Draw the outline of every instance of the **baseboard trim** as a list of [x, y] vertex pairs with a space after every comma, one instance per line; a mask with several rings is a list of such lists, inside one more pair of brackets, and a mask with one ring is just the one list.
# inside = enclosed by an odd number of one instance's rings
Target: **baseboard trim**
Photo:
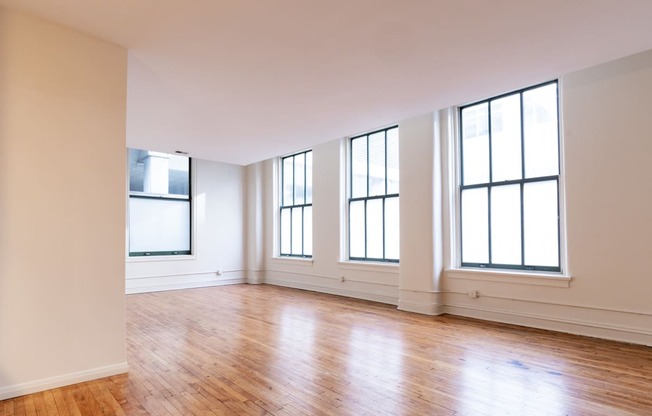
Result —
[[400, 289], [400, 295], [398, 305], [398, 309], [403, 311], [433, 316], [439, 315], [443, 314], [443, 306], [441, 300], [441, 293], [434, 291], [420, 291], [416, 290]]
[[267, 284], [305, 290], [342, 296], [388, 304], [397, 306], [398, 302], [397, 296], [395, 296], [365, 291], [361, 291], [323, 286], [292, 281], [281, 279], [267, 277], [264, 282]]
[[398, 301], [398, 309], [402, 311], [421, 314], [433, 316], [439, 315], [443, 314], [443, 305], [435, 304], [425, 304], [413, 302], [403, 301]]
[[499, 309], [456, 304], [446, 304], [442, 311], [447, 314], [518, 325], [550, 330], [604, 339], [652, 346], [652, 331], [641, 328], [636, 328], [619, 325], [615, 325], [602, 322], [598, 323], [582, 320], [556, 317], [529, 313], [508, 311]]
[[132, 294], [156, 292], [165, 291], [198, 288], [248, 283], [246, 278], [237, 278], [235, 279], [225, 279], [196, 282], [173, 283], [167, 284], [158, 284], [135, 287], [126, 287], [126, 294]]
[[0, 388], [0, 400], [4, 400], [42, 391], [97, 379], [122, 374], [128, 372], [128, 364], [125, 362], [117, 364], [73, 373], [60, 376], [52, 377]]

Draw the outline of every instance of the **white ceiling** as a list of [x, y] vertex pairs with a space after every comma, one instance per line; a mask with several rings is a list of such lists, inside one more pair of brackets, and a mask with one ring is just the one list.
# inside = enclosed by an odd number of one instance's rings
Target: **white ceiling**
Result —
[[561, 74], [652, 48], [652, 0], [173, 0], [0, 0], [1, 5], [27, 12], [129, 48], [128, 115], [127, 142], [128, 146], [163, 151], [185, 150], [196, 157], [239, 164], [247, 164], [386, 125], [436, 109], [480, 99], [487, 96], [555, 78]]

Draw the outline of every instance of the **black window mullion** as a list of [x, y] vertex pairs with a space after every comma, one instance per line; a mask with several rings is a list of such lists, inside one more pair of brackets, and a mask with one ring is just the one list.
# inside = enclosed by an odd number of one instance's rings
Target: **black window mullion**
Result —
[[387, 173], [388, 167], [387, 136], [387, 129], [384, 133], [384, 182], [385, 186], [384, 189], [385, 190], [384, 194], [387, 195], [388, 191], [388, 186]]
[[521, 183], [520, 188], [520, 217], [521, 215], [520, 221], [521, 227], [520, 231], [521, 245], [521, 266], [525, 268], [525, 245], [524, 214], [524, 183]]
[[367, 225], [368, 227], [367, 220], [367, 204], [368, 200], [365, 200], [364, 203], [364, 257], [368, 259], [368, 254], [367, 245], [368, 241], [367, 240]]
[[[523, 92], [519, 93], [520, 109], [520, 121], [521, 161], [521, 178], [523, 182], [526, 178], [525, 171], [525, 143], [524, 120], [524, 103]], [[524, 208], [524, 182], [520, 185], [520, 203], [521, 225], [521, 231], [520, 235], [521, 241], [521, 266], [525, 268], [525, 231], [524, 224], [525, 226], [524, 215], [525, 215]]]
[[491, 205], [492, 195], [491, 190], [492, 192], [492, 188], [490, 185], [487, 189], [488, 216], [488, 237], [487, 235], [488, 241], [488, 264], [492, 264], [492, 240], [491, 236], [492, 230], [491, 220], [492, 212]]
[[[386, 242], [385, 233], [385, 201], [387, 201], [387, 197], [383, 197], [382, 213], [383, 227], [383, 259], [387, 259], [387, 255], [385, 253], [385, 246]], [[387, 188], [385, 188], [385, 193], [387, 193]], [[387, 181], [385, 181], [385, 185], [387, 185]], [[387, 164], [384, 165], [387, 166]]]
[[367, 135], [365, 141], [366, 139], [366, 184], [367, 188], [366, 190], [366, 194], [367, 198], [369, 196], [370, 184], [369, 185], [370, 179], [369, 169], [370, 165], [369, 139], [369, 135]]
[[524, 104], [522, 91], [519, 95], [520, 101], [520, 123], [521, 155], [521, 164], [522, 170], [521, 174], [522, 174], [521, 178], [524, 179], [526, 178], [525, 173], [525, 149], [524, 116]]
[[295, 181], [296, 177], [296, 157], [292, 155], [292, 206], [296, 205], [296, 200], [295, 195], [296, 185]]
[[[487, 102], [487, 107], [488, 147], [489, 167], [489, 183], [493, 185], [493, 160], [492, 153], [493, 143], [491, 111], [491, 102]], [[487, 190], [488, 216], [488, 263], [492, 264], [492, 212], [491, 206], [492, 198], [492, 188], [490, 185]]]
[[558, 245], [558, 264], [561, 269], [561, 237], [560, 216], [560, 191], [559, 180], [558, 178], [556, 182], [557, 188], [557, 223]]

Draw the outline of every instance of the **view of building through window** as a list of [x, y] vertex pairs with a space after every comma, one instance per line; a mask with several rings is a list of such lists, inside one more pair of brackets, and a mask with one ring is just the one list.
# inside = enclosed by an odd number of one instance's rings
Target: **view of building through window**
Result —
[[129, 148], [129, 256], [170, 255], [191, 254], [191, 203], [190, 180], [190, 158], [182, 156]]
[[398, 128], [397, 126], [353, 138], [350, 142], [350, 187], [349, 210], [349, 258], [356, 260], [367, 260], [399, 262], [399, 193]]
[[560, 271], [559, 190], [559, 141], [557, 81], [489, 99], [460, 109], [461, 145], [461, 177], [460, 190], [461, 212], [462, 266]]
[[282, 187], [280, 214], [280, 255], [285, 256], [312, 257], [312, 151], [307, 151], [282, 158], [281, 165], [281, 189]]

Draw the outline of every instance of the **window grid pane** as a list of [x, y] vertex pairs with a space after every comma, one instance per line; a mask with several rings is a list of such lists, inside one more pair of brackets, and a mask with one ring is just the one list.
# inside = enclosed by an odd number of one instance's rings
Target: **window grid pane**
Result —
[[367, 142], [367, 137], [359, 137], [361, 138], [352, 139], [351, 144], [351, 195], [353, 198], [369, 196], [367, 189], [368, 183], [367, 176], [368, 160], [367, 155], [368, 151]]
[[399, 183], [398, 126], [352, 138], [350, 144], [350, 161], [349, 170], [350, 174], [349, 223], [349, 255], [351, 259], [395, 262], [399, 262], [399, 216], [398, 203]]
[[461, 226], [461, 266], [551, 271], [560, 271], [560, 246], [558, 186], [559, 180], [559, 147], [557, 82], [555, 81], [489, 99], [460, 109], [461, 176], [460, 180]]
[[281, 158], [281, 183], [279, 231], [280, 249], [278, 253], [282, 256], [305, 257], [312, 257], [312, 151], [307, 151]]

